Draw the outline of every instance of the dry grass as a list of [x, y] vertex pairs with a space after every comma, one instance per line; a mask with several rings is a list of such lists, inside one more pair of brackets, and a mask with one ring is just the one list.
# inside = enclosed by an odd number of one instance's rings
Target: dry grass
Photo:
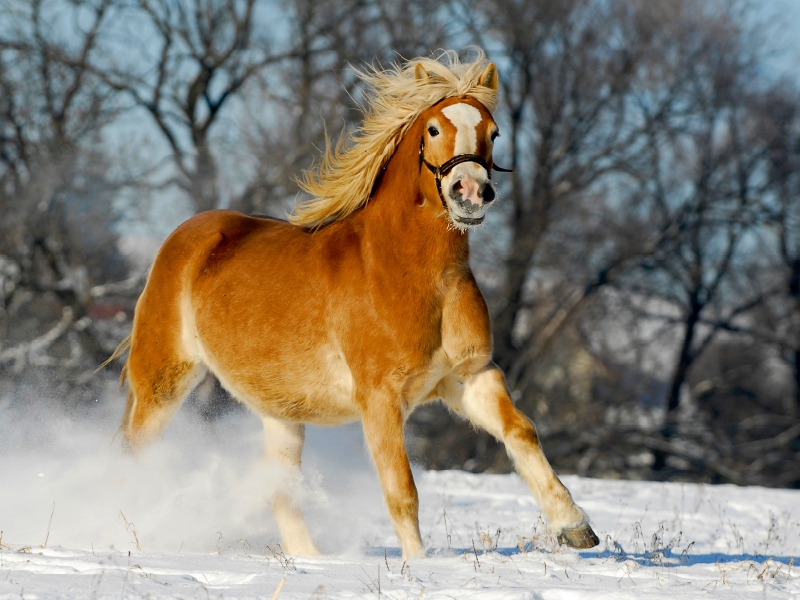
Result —
[[135, 526], [133, 523], [128, 521], [124, 514], [120, 509], [118, 519], [121, 518], [125, 524], [127, 530], [132, 534], [133, 538], [133, 542], [136, 548], [137, 552], [142, 552], [141, 546]]

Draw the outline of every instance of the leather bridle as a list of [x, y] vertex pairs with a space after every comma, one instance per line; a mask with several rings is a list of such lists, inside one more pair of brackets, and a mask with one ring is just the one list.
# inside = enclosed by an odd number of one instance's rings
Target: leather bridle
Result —
[[485, 169], [490, 180], [492, 171], [493, 170], [500, 172], [513, 172], [513, 169], [506, 169], [493, 165], [490, 167], [486, 160], [481, 156], [476, 154], [461, 154], [454, 156], [440, 165], [434, 165], [427, 161], [424, 156], [424, 134], [420, 141], [419, 158], [420, 170], [423, 164], [428, 168], [435, 178], [438, 193], [443, 206], [448, 211], [448, 207], [443, 195], [441, 184], [443, 178], [447, 176], [454, 167], [465, 162], [473, 162], [478, 164]]

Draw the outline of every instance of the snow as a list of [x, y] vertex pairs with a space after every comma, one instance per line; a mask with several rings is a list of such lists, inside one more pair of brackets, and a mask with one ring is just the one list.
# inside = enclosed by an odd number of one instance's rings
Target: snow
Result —
[[710, 594], [727, 598], [800, 598], [800, 520], [800, 491], [668, 483], [597, 480], [568, 476], [562, 478], [578, 503], [587, 511], [602, 542], [598, 549], [579, 552], [557, 546], [544, 529], [536, 502], [516, 475], [477, 475], [460, 472], [415, 472], [420, 494], [420, 525], [430, 556], [404, 564], [357, 426], [309, 431], [304, 467], [304, 511], [325, 558], [286, 557], [281, 551], [276, 527], [267, 509], [268, 494], [280, 479], [280, 472], [261, 461], [259, 421], [248, 414], [234, 414], [212, 428], [198, 422], [189, 411], [181, 411], [162, 441], [137, 458], [122, 456], [111, 440], [121, 406], [98, 407], [98, 417], [58, 414], [41, 402], [22, 409], [0, 404], [0, 598], [270, 598], [283, 580], [279, 599], [336, 598], [437, 598], [526, 599], [706, 597]]

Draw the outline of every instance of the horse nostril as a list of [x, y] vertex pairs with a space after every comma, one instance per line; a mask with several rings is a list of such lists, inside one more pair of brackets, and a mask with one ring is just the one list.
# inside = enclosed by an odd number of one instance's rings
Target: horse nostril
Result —
[[491, 183], [487, 182], [484, 187], [482, 193], [482, 198], [485, 204], [490, 203], [495, 200], [496, 196], [495, 190]]

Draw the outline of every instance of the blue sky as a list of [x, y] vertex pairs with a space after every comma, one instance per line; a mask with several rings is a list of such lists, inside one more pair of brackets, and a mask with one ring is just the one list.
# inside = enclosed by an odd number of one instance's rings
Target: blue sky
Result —
[[789, 75], [793, 73], [795, 79], [800, 81], [800, 0], [752, 0], [756, 8], [755, 13], [759, 19], [764, 19], [768, 21], [775, 17], [775, 38], [768, 41], [777, 48], [785, 48], [785, 52], [781, 55], [776, 57], [773, 61], [776, 69]]

